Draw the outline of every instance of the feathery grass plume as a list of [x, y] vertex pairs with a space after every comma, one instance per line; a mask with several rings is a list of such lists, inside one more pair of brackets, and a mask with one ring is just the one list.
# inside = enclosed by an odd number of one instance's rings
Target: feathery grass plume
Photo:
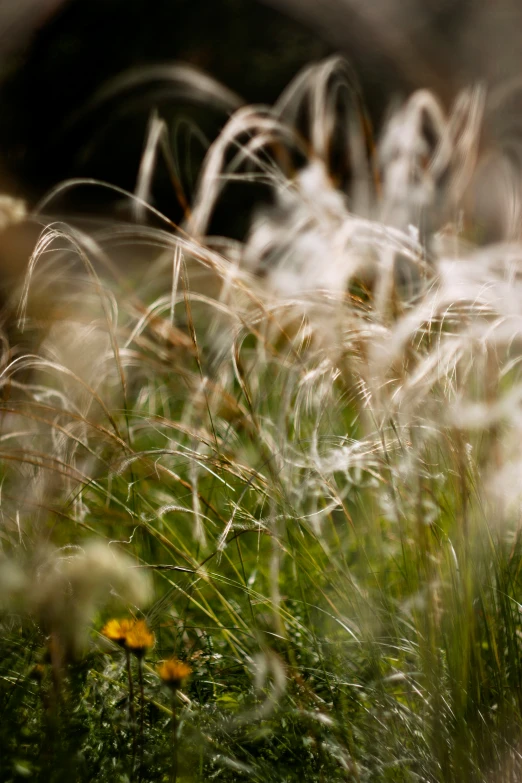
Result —
[[23, 610], [29, 586], [28, 576], [24, 570], [21, 564], [16, 562], [11, 558], [4, 556], [0, 562], [0, 610], [5, 611], [12, 611]]
[[[14, 388], [21, 398], [9, 402], [1, 444], [6, 463], [2, 497], [6, 539], [12, 549], [29, 542], [20, 487], [41, 481], [41, 493], [31, 493], [40, 536], [52, 529], [57, 546], [91, 528], [114, 543], [101, 557], [61, 548], [35, 569], [34, 585], [16, 568], [4, 578], [13, 600], [27, 591], [39, 622], [63, 635], [84, 624], [113, 588], [137, 605], [136, 581], [150, 569], [157, 573], [158, 598], [148, 615], [161, 649], [183, 649], [203, 672], [185, 713], [184, 748], [197, 780], [248, 774], [252, 780], [311, 779], [488, 781], [500, 773], [519, 745], [521, 664], [519, 481], [522, 437], [520, 399], [521, 247], [515, 242], [476, 247], [480, 233], [469, 208], [484, 97], [481, 89], [466, 90], [447, 116], [434, 96], [417, 92], [391, 117], [378, 142], [373, 141], [351, 79], [337, 60], [307, 70], [273, 109], [244, 107], [233, 115], [208, 155], [184, 233], [140, 201], [162, 225], [105, 227], [92, 238], [70, 231], [89, 274], [74, 284], [94, 294], [71, 353], [63, 337], [69, 323], [49, 330], [45, 357], [21, 356], [3, 368], [3, 389]], [[274, 204], [258, 209], [244, 242], [204, 236], [222, 192], [237, 179], [269, 183]], [[127, 660], [135, 650], [140, 679], [140, 754], [145, 746], [143, 658], [155, 641], [143, 620], [124, 630]], [[135, 251], [137, 244], [149, 246], [153, 263], [130, 282], [110, 266], [111, 257]], [[138, 551], [143, 568], [123, 569], [119, 588], [108, 553], [116, 545]], [[146, 746], [152, 759], [172, 759], [151, 707]], [[93, 662], [105, 715], [113, 715], [114, 673]], [[350, 132], [343, 178], [329, 172], [338, 139], [337, 121]], [[77, 347], [91, 339], [105, 358], [83, 362]], [[122, 771], [126, 761], [107, 749], [107, 775]], [[111, 621], [103, 633], [121, 645], [123, 621]], [[92, 725], [89, 747], [106, 747], [104, 729]], [[101, 280], [90, 266], [114, 271], [111, 282]], [[66, 471], [69, 481], [51, 483], [49, 473]], [[85, 687], [84, 702], [91, 708], [94, 692]], [[37, 255], [44, 259], [48, 247], [43, 239]], [[139, 193], [149, 192], [144, 173]], [[69, 258], [63, 247], [53, 260]], [[67, 284], [56, 299], [67, 300]]]
[[0, 232], [9, 226], [20, 222], [27, 217], [27, 208], [25, 202], [20, 199], [15, 198], [6, 194], [0, 194]]

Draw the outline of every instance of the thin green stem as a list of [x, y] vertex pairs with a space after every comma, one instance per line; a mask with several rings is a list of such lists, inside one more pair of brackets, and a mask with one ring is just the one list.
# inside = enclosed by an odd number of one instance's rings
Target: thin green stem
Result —
[[140, 782], [142, 778], [143, 762], [144, 736], [144, 714], [145, 708], [144, 691], [143, 670], [142, 659], [138, 658], [138, 671], [140, 695], [140, 732], [139, 755], [139, 766], [138, 779]]
[[174, 687], [172, 690], [172, 728], [173, 750], [172, 766], [171, 779], [171, 783], [176, 783], [178, 771], [178, 733], [179, 721], [177, 715], [177, 691]]
[[132, 735], [133, 739], [132, 744], [132, 768], [134, 768], [134, 764], [136, 753], [136, 719], [134, 701], [134, 690], [133, 681], [130, 658], [130, 653], [128, 649], [125, 649], [127, 674], [129, 687], [129, 719], [132, 729]]

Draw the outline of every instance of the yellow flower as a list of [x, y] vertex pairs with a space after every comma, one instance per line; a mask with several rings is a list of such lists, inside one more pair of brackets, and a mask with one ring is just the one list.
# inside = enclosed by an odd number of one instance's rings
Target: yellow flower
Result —
[[123, 647], [126, 643], [127, 636], [130, 632], [135, 624], [136, 621], [132, 619], [111, 619], [106, 623], [101, 632], [105, 637]]
[[125, 644], [126, 648], [139, 658], [143, 657], [148, 649], [153, 646], [155, 640], [154, 635], [149, 629], [145, 621], [143, 620], [138, 620], [133, 623], [131, 628], [127, 633], [125, 637]]
[[190, 666], [184, 662], [176, 659], [170, 659], [158, 665], [158, 673], [164, 683], [174, 690], [180, 688], [182, 682], [192, 671]]

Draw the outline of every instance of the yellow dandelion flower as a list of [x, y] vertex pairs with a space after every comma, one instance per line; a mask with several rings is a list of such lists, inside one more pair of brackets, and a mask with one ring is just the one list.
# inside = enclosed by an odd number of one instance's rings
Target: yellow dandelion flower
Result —
[[158, 666], [158, 674], [166, 685], [175, 690], [180, 688], [182, 681], [189, 676], [192, 670], [190, 666], [184, 662], [176, 659], [170, 659], [165, 661]]
[[133, 623], [131, 628], [126, 635], [125, 640], [125, 645], [127, 649], [139, 658], [143, 657], [148, 649], [153, 646], [155, 640], [154, 635], [149, 629], [145, 621], [143, 620], [138, 620]]
[[131, 631], [135, 625], [136, 621], [132, 619], [111, 619], [106, 624], [101, 631], [102, 635], [121, 646], [125, 646], [127, 636]]

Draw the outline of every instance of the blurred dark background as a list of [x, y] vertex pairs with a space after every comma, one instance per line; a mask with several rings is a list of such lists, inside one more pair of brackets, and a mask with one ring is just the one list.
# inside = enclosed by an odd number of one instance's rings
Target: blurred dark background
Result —
[[[36, 27], [20, 30], [18, 45], [5, 55], [0, 99], [0, 160], [11, 189], [34, 201], [59, 180], [74, 176], [98, 177], [133, 191], [150, 114], [155, 109], [171, 123], [186, 115], [211, 141], [227, 119], [227, 112], [199, 105], [189, 97], [170, 96], [167, 85], [159, 80], [122, 93], [83, 114], [81, 110], [111, 78], [130, 69], [144, 69], [150, 65], [182, 60], [208, 73], [249, 102], [271, 103], [305, 63], [322, 58], [333, 49], [322, 36], [274, 9], [251, 0], [70, 0], [57, 4], [42, 18], [35, 17]], [[192, 156], [203, 155], [202, 145], [192, 139]], [[161, 200], [161, 182], [155, 196]], [[169, 210], [168, 202], [159, 205]]]
[[[435, 89], [447, 106], [460, 86], [480, 78], [493, 86], [522, 72], [522, 54], [518, 43], [522, 26], [522, 10], [514, 0], [258, 0], [3, 0], [0, 4], [0, 187], [23, 196], [33, 203], [58, 181], [71, 177], [97, 177], [130, 190], [134, 189], [148, 121], [155, 107], [171, 123], [186, 115], [211, 141], [227, 118], [224, 111], [206, 108], [186, 97], [175, 101], [158, 82], [112, 98], [86, 112], [81, 112], [101, 87], [119, 73], [158, 63], [184, 61], [204, 70], [251, 103], [272, 102], [302, 66], [337, 51], [348, 57], [359, 77], [374, 125], [378, 128], [391, 99], [423, 86]], [[100, 192], [71, 194], [62, 206], [67, 210], [96, 210], [104, 200]], [[154, 195], [158, 206], [177, 219], [170, 186], [160, 172]], [[193, 137], [190, 152], [195, 168], [205, 150]]]

